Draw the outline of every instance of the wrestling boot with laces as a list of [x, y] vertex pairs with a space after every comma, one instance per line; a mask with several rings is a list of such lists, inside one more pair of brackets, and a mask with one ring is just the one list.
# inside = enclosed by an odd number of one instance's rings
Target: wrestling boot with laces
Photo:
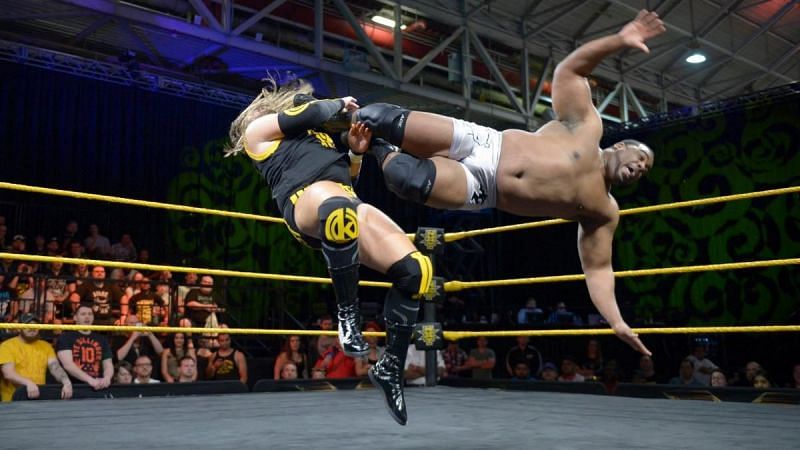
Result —
[[368, 355], [370, 350], [369, 345], [364, 339], [361, 333], [361, 315], [357, 299], [353, 304], [338, 304], [338, 330], [339, 340], [345, 355], [355, 358], [362, 357]]
[[368, 374], [370, 380], [374, 386], [381, 390], [385, 398], [386, 405], [391, 417], [401, 425], [407, 425], [407, 413], [403, 389], [404, 378], [403, 374], [408, 347], [414, 326], [391, 324], [387, 323], [387, 343], [386, 350], [383, 356], [374, 366], [369, 369]]

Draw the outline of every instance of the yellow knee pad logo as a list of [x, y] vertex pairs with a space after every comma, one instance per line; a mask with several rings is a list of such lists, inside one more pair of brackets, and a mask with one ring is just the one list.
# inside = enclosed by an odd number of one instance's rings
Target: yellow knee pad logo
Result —
[[416, 251], [408, 255], [412, 258], [419, 264], [420, 270], [420, 284], [418, 288], [417, 294], [412, 297], [416, 298], [420, 298], [427, 293], [431, 285], [433, 274], [433, 269], [431, 261], [429, 257], [417, 251]]
[[328, 241], [340, 244], [350, 242], [358, 238], [359, 233], [357, 217], [356, 211], [351, 208], [340, 208], [335, 210], [326, 218], [325, 225], [325, 237]]

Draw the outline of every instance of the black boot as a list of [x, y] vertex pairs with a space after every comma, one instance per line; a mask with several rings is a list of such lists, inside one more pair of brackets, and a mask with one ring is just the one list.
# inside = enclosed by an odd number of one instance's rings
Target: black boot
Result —
[[368, 372], [369, 379], [375, 386], [381, 390], [385, 398], [387, 408], [393, 419], [403, 426], [407, 424], [407, 414], [403, 391], [404, 378], [403, 376], [406, 357], [414, 326], [393, 324], [387, 322], [387, 341], [386, 350], [383, 356]]
[[334, 281], [334, 287], [336, 291], [338, 311], [338, 332], [341, 345], [346, 355], [355, 358], [366, 356], [369, 352], [369, 344], [365, 341], [361, 332], [361, 314], [357, 295], [358, 281], [358, 264], [340, 269], [328, 269]]

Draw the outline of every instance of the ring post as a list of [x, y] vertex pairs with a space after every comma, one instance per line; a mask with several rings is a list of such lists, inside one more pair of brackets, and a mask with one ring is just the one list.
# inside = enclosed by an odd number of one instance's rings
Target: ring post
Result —
[[[413, 341], [417, 349], [425, 350], [426, 386], [435, 386], [437, 379], [437, 350], [444, 348], [443, 331], [441, 323], [436, 323], [436, 302], [443, 293], [444, 279], [440, 277], [433, 277], [427, 293], [424, 297], [423, 312], [423, 321], [415, 327]], [[430, 257], [433, 268], [435, 266], [435, 256], [443, 254], [444, 248], [444, 230], [440, 228], [419, 227], [415, 235], [414, 242], [419, 251]]]

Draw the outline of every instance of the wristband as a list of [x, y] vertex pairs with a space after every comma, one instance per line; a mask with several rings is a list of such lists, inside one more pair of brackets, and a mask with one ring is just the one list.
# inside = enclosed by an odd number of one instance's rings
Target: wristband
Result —
[[349, 150], [348, 153], [351, 163], [361, 163], [364, 154], [363, 153], [359, 154], [355, 153], [351, 150]]

